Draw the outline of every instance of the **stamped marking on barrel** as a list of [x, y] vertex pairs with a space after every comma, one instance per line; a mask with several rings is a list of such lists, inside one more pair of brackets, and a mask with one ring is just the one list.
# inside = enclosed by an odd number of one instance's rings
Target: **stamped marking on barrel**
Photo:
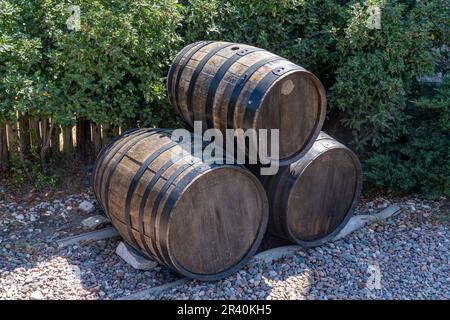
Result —
[[284, 95], [289, 95], [293, 90], [295, 86], [292, 80], [287, 80], [282, 84], [281, 93]]

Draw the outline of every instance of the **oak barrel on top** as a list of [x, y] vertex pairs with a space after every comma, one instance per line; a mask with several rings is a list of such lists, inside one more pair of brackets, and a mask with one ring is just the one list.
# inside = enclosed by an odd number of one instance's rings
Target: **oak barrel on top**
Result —
[[356, 155], [349, 149], [322, 131], [312, 147], [304, 157], [289, 166], [281, 167], [276, 175], [270, 176], [261, 176], [260, 178], [267, 191], [270, 209], [268, 229], [270, 233], [306, 247], [311, 247], [319, 245], [331, 240], [345, 225], [353, 213], [360, 196], [362, 185], [361, 165]]
[[168, 74], [167, 85], [169, 98], [176, 111], [192, 126], [194, 121], [202, 121], [203, 128], [230, 129], [280, 129], [279, 156], [281, 165], [291, 163], [302, 156], [311, 146], [317, 138], [325, 118], [326, 98], [325, 91], [318, 78], [305, 69], [268, 51], [244, 44], [208, 41], [200, 41], [189, 45], [182, 49], [173, 61]]
[[222, 278], [238, 270], [254, 253], [259, 245], [267, 225], [268, 213], [268, 203], [264, 189], [258, 179], [245, 168], [237, 165], [206, 164], [200, 158], [192, 156], [191, 150], [184, 150], [178, 142], [171, 139], [171, 129], [135, 129], [120, 136], [102, 150], [95, 163], [93, 181], [95, 195], [114, 226], [128, 243], [145, 254], [182, 275], [201, 280], [213, 280]]

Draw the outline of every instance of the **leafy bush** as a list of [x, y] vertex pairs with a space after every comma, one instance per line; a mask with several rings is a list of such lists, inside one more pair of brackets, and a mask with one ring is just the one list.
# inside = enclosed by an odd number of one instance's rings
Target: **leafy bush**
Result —
[[56, 124], [66, 125], [72, 124], [76, 117], [86, 119], [98, 124], [104, 123], [122, 125], [131, 118], [149, 126], [173, 124], [175, 119], [172, 111], [166, 102], [164, 78], [180, 39], [176, 32], [181, 17], [179, 7], [175, 0], [151, 0], [135, 2], [109, 1], [98, 0], [94, 1], [80, 0], [71, 3], [80, 7], [81, 21], [79, 30], [72, 30], [66, 25], [71, 14], [67, 3], [51, 0], [0, 0], [1, 35], [1, 68], [0, 91], [6, 93], [5, 99], [1, 99], [0, 112], [3, 118], [14, 118], [16, 110], [52, 117]]
[[33, 26], [26, 26], [20, 16], [25, 17], [23, 13], [26, 5], [25, 2], [21, 3], [15, 2], [14, 4], [8, 1], [0, 0], [0, 95], [0, 124], [7, 119], [16, 120], [16, 112], [18, 111], [23, 113], [27, 112], [35, 105], [36, 99], [39, 95], [39, 84], [41, 81], [42, 44], [39, 38], [35, 37]]
[[201, 40], [217, 40], [221, 38], [220, 34], [219, 25], [220, 14], [219, 13], [219, 4], [217, 0], [208, 1], [202, 0], [183, 0], [181, 10], [183, 17], [182, 22], [179, 26], [179, 32], [182, 36], [183, 41], [185, 45]]
[[407, 109], [406, 133], [394, 144], [389, 144], [379, 149], [377, 153], [373, 153], [365, 162], [366, 180], [368, 187], [385, 189], [397, 193], [403, 193], [416, 192], [428, 195], [432, 197], [438, 197], [442, 195], [450, 195], [450, 82], [450, 78], [445, 78], [442, 84], [426, 92], [420, 92], [418, 100], [412, 100], [410, 105]]
[[165, 102], [165, 87], [164, 78], [174, 49], [179, 40], [175, 32], [180, 16], [175, 1], [108, 2], [104, 1], [83, 1], [80, 5], [82, 16], [80, 32], [69, 32], [58, 39], [54, 53], [51, 58], [56, 68], [56, 73], [61, 75], [51, 88], [55, 97], [63, 97], [67, 100], [56, 102], [74, 109], [76, 115], [90, 120], [95, 123], [106, 123], [111, 122], [122, 126], [127, 119], [137, 119], [147, 126], [170, 125], [173, 119], [173, 112]]
[[220, 22], [218, 27], [222, 39], [230, 41], [249, 43], [259, 47], [265, 48], [289, 59], [307, 68], [316, 74], [326, 86], [331, 85], [334, 81], [334, 72], [337, 66], [338, 54], [335, 50], [340, 29], [345, 26], [349, 15], [346, 4], [351, 1], [321, 0], [285, 0], [281, 1], [273, 0], [255, 1], [247, 0], [243, 1], [233, 0], [229, 1], [219, 1]]
[[408, 114], [404, 111], [414, 80], [419, 76], [432, 74], [439, 57], [432, 49], [434, 45], [429, 33], [433, 26], [431, 20], [424, 22], [419, 14], [427, 10], [437, 10], [419, 2], [409, 12], [405, 3], [374, 1], [382, 8], [381, 29], [369, 29], [366, 24], [369, 17], [366, 8], [358, 4], [353, 5], [351, 17], [338, 44], [337, 50], [340, 57], [338, 65], [336, 81], [330, 89], [331, 93], [330, 104], [341, 111], [341, 122], [353, 131], [353, 144], [360, 149], [367, 147], [377, 147], [383, 144], [395, 142], [399, 136], [407, 131], [405, 124]]

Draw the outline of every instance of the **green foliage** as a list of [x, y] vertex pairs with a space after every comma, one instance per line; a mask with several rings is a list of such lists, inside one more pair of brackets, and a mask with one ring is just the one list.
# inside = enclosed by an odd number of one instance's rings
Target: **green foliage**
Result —
[[183, 15], [183, 19], [179, 27], [179, 32], [182, 36], [185, 45], [200, 40], [216, 40], [220, 39], [219, 22], [219, 6], [218, 1], [214, 0], [210, 1], [198, 0], [183, 0], [181, 9]]
[[33, 175], [34, 179], [33, 182], [33, 186], [38, 190], [40, 190], [55, 189], [58, 185], [60, 181], [59, 177], [53, 174], [44, 174], [41, 169], [41, 168], [37, 166], [32, 167], [33, 171]]
[[372, 155], [364, 162], [367, 187], [386, 189], [396, 193], [418, 192], [433, 197], [438, 197], [442, 195], [450, 195], [450, 111], [450, 78], [446, 78], [443, 83], [432, 90], [427, 90], [427, 94], [418, 92], [421, 96], [416, 100], [412, 100], [407, 112], [406, 134], [399, 139], [395, 144], [388, 144]]
[[21, 22], [19, 18], [23, 10], [20, 3], [10, 3], [9, 1], [1, 0], [0, 3], [0, 103], [0, 123], [7, 119], [16, 120], [16, 111], [25, 112], [31, 109], [36, 98], [40, 79], [41, 42], [33, 36]]
[[174, 122], [173, 112], [167, 104], [164, 80], [171, 58], [175, 53], [180, 39], [176, 32], [181, 16], [176, 0], [127, 2], [119, 1], [73, 1], [72, 5], [79, 5], [81, 14], [80, 30], [71, 30], [66, 23], [71, 14], [67, 3], [51, 0], [0, 0], [1, 35], [0, 54], [1, 67], [0, 92], [7, 95], [0, 101], [0, 113], [3, 118], [14, 119], [16, 111], [29, 111], [31, 115], [51, 116], [57, 125], [71, 125], [76, 117], [83, 118], [98, 124], [107, 123], [121, 125], [131, 118], [147, 126], [169, 125]]
[[[31, 173], [33, 177], [32, 186], [38, 190], [42, 190], [50, 188], [54, 188], [59, 184], [60, 179], [57, 175], [48, 172], [44, 173], [40, 165], [40, 158], [39, 153], [36, 146], [33, 146], [30, 151], [30, 158], [26, 160], [30, 163], [31, 167]], [[18, 153], [12, 153], [10, 161], [11, 185], [11, 190], [19, 189], [27, 183], [27, 177], [22, 164], [21, 164]], [[13, 144], [17, 144], [18, 142], [14, 140], [9, 140]], [[52, 168], [57, 164], [52, 163]]]
[[423, 24], [421, 20], [416, 14], [426, 9], [421, 2], [408, 12], [405, 5], [395, 2], [374, 1], [381, 7], [381, 29], [369, 29], [366, 24], [368, 19], [367, 8], [358, 4], [354, 5], [351, 17], [337, 47], [340, 56], [340, 60], [335, 84], [330, 88], [331, 94], [330, 104], [341, 111], [341, 120], [344, 125], [352, 130], [355, 146], [360, 149], [368, 147], [377, 147], [383, 144], [395, 142], [407, 129], [405, 125], [407, 118], [405, 108], [412, 85], [418, 76], [433, 74], [434, 68], [439, 58], [438, 54], [432, 51], [433, 43], [429, 34], [432, 26]]
[[333, 83], [338, 55], [335, 51], [337, 40], [337, 36], [345, 24], [348, 17], [346, 5], [349, 1], [324, 0], [283, 0], [245, 1], [233, 0], [231, 1], [221, 1], [220, 12], [221, 22], [220, 27], [222, 39], [232, 41], [247, 43], [270, 50], [295, 62], [307, 68], [316, 74], [325, 85]]

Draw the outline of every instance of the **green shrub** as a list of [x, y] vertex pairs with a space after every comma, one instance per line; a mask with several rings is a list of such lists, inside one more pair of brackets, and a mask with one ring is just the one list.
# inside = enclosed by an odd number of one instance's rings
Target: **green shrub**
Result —
[[433, 74], [434, 68], [439, 60], [439, 55], [432, 50], [434, 44], [429, 34], [433, 27], [432, 20], [424, 22], [417, 12], [425, 14], [424, 10], [435, 10], [439, 8], [430, 8], [420, 2], [409, 11], [406, 5], [391, 1], [373, 1], [381, 7], [381, 29], [371, 29], [367, 28], [368, 13], [366, 8], [358, 4], [354, 5], [351, 17], [338, 44], [339, 60], [336, 81], [330, 89], [330, 103], [332, 108], [336, 108], [341, 111], [340, 116], [342, 123], [353, 131], [353, 144], [359, 149], [371, 148], [394, 142], [408, 130], [405, 124], [407, 117], [405, 109], [413, 84], [418, 76]]
[[68, 3], [51, 0], [0, 0], [0, 12], [2, 32], [0, 47], [2, 65], [1, 70], [0, 90], [7, 95], [0, 103], [0, 114], [11, 119], [18, 110], [52, 117], [55, 123], [63, 125], [72, 124], [76, 117], [99, 123], [122, 125], [132, 118], [146, 126], [173, 125], [175, 118], [172, 111], [166, 102], [165, 85], [164, 81], [171, 57], [175, 55], [180, 38], [176, 31], [181, 18], [180, 9], [175, 0], [149, 0], [136, 2], [79, 0], [71, 3], [80, 7], [81, 17], [80, 30], [70, 30], [66, 23], [70, 15]]
[[66, 101], [56, 101], [57, 105], [63, 103], [78, 116], [99, 123], [113, 123], [121, 126], [129, 119], [136, 119], [146, 126], [167, 125], [173, 120], [172, 111], [165, 102], [165, 85], [164, 80], [171, 57], [175, 54], [174, 48], [180, 39], [175, 32], [180, 16], [175, 1], [114, 2], [100, 1], [84, 1], [80, 3], [81, 15], [81, 30], [68, 32], [57, 41], [52, 60], [60, 77], [49, 92], [54, 92], [55, 97], [64, 97]]
[[[450, 78], [446, 78], [441, 85], [425, 92], [418, 92], [419, 98], [411, 101], [406, 113], [406, 134], [400, 137], [396, 143], [386, 145], [368, 157], [364, 164], [366, 183], [367, 187], [382, 189], [401, 194], [415, 192], [427, 195], [431, 197], [438, 197], [442, 195], [450, 195], [450, 86]], [[420, 91], [425, 91], [422, 87]]]
[[24, 113], [29, 111], [35, 106], [39, 96], [39, 88], [42, 81], [41, 71], [42, 53], [42, 44], [39, 38], [34, 35], [34, 27], [31, 25], [27, 27], [21, 18], [23, 14], [25, 3], [13, 2], [0, 0], [0, 106], [0, 123], [8, 119], [15, 121], [17, 111]]
[[182, 22], [180, 23], [178, 32], [182, 35], [183, 42], [184, 45], [201, 40], [216, 40], [220, 39], [219, 21], [220, 17], [219, 11], [219, 2], [216, 0], [207, 1], [201, 0], [183, 0], [181, 9], [183, 16]]
[[229, 1], [220, 1], [219, 11], [220, 20], [219, 29], [223, 40], [247, 43], [270, 50], [295, 62], [307, 68], [316, 74], [326, 86], [334, 82], [334, 72], [337, 66], [338, 54], [335, 50], [337, 41], [337, 36], [345, 25], [349, 15], [346, 9], [348, 1], [324, 0], [282, 0], [247, 1], [233, 0]]

